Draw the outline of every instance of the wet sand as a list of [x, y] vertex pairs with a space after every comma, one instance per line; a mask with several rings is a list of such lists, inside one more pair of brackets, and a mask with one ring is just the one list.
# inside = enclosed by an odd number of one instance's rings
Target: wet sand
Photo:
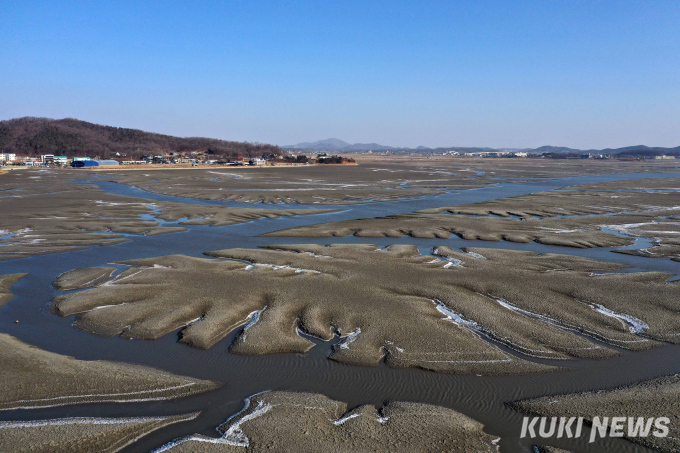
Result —
[[257, 452], [271, 451], [320, 452], [354, 452], [365, 451], [391, 453], [432, 452], [498, 452], [497, 438], [483, 432], [483, 425], [470, 418], [452, 410], [427, 404], [400, 402], [391, 402], [380, 409], [367, 405], [348, 411], [346, 404], [318, 394], [285, 392], [265, 392], [248, 398], [244, 410], [217, 429], [223, 435], [218, 439], [197, 435], [181, 439], [160, 448], [154, 452], [188, 453]]

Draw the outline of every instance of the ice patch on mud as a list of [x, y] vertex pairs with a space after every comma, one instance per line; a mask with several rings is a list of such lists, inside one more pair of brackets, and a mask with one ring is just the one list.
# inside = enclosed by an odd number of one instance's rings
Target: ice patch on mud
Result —
[[[71, 418], [53, 419], [29, 421], [4, 421], [0, 422], [0, 429], [25, 428], [30, 428], [50, 426], [79, 425], [108, 425], [132, 423], [140, 423], [158, 421], [164, 421], [168, 417], [134, 417], [112, 418], [80, 417], [73, 417]], [[193, 413], [190, 419], [195, 419], [200, 413]]]
[[[498, 304], [507, 309], [544, 322], [555, 327], [593, 337], [611, 344], [632, 343], [646, 341], [646, 339], [634, 340], [625, 340], [608, 338], [599, 333], [586, 330], [584, 328], [554, 319], [548, 316], [532, 312], [519, 307], [502, 298], [486, 295], [488, 297], [496, 301]], [[635, 322], [641, 323], [645, 329], [649, 327], [646, 324], [638, 319], [628, 315], [616, 313], [598, 304], [594, 304], [584, 301], [580, 301], [588, 305], [595, 310], [607, 316], [615, 317], [623, 322], [631, 325], [635, 324], [636, 328], [641, 326]], [[640, 333], [630, 328], [630, 332], [634, 334]], [[606, 312], [599, 310], [605, 310]], [[598, 347], [596, 346], [590, 349]]]
[[464, 263], [463, 262], [463, 261], [453, 258], [449, 258], [445, 261], [449, 261], [442, 267], [446, 268], [457, 267], [462, 267]]
[[559, 323], [555, 320], [546, 316], [542, 315], [526, 310], [520, 308], [506, 300], [505, 299], [489, 295], [486, 295], [496, 301], [498, 304], [507, 309], [513, 311], [532, 317], [541, 319], [552, 324], [559, 325]]
[[627, 326], [630, 332], [637, 335], [642, 334], [650, 327], [645, 322], [628, 314], [615, 312], [607, 308], [600, 304], [585, 302], [587, 304], [594, 310], [606, 316], [620, 320], [623, 324]]
[[[490, 340], [504, 345], [523, 354], [540, 358], [553, 358], [552, 351], [544, 350], [534, 350], [514, 343], [508, 338], [502, 337], [494, 331], [483, 326], [474, 321], [467, 319], [461, 314], [457, 313], [450, 309], [439, 300], [435, 299], [432, 301], [438, 311], [446, 316], [442, 319], [450, 322], [462, 328], [466, 328], [480, 335], [484, 336]], [[481, 362], [494, 362], [493, 361], [478, 361]], [[509, 357], [507, 361], [511, 360]]]
[[246, 319], [249, 319], [247, 323], [243, 326], [242, 332], [240, 336], [241, 341], [245, 341], [246, 337], [245, 332], [259, 321], [261, 314], [268, 308], [266, 304], [261, 310], [251, 312]]
[[95, 202], [97, 205], [109, 207], [118, 206], [133, 206], [133, 205], [149, 207], [149, 203], [129, 202], [111, 202], [100, 200], [96, 200]]
[[[352, 413], [340, 418], [338, 402], [332, 401], [326, 401], [311, 397], [298, 397], [288, 402], [282, 401], [288, 398], [279, 394], [271, 401], [267, 402], [260, 400], [251, 413], [241, 416], [252, 406], [252, 398], [270, 392], [266, 390], [246, 398], [244, 408], [230, 417], [223, 423], [217, 427], [217, 431], [222, 435], [218, 438], [211, 438], [200, 434], [196, 434], [174, 440], [151, 452], [152, 453], [161, 453], [186, 442], [194, 441], [215, 444], [223, 444], [241, 447], [250, 447], [250, 442], [241, 425], [265, 414], [277, 406], [301, 407], [307, 410], [318, 410], [327, 411], [329, 407], [335, 409], [336, 418], [329, 418], [330, 422], [337, 427], [351, 419], [361, 417], [362, 413]], [[388, 417], [380, 417], [375, 420], [381, 423], [387, 422]]]
[[[273, 407], [270, 405], [260, 401], [255, 409], [251, 413], [244, 416], [229, 427], [224, 433], [222, 439], [224, 439], [224, 443], [237, 446], [248, 447], [249, 445], [249, 439], [243, 431], [241, 427], [242, 423], [252, 420], [268, 412]], [[249, 406], [250, 401], [248, 398], [248, 403], [245, 409]]]
[[142, 272], [146, 269], [151, 269], [149, 268], [141, 268], [141, 269], [136, 272], [135, 272], [123, 277], [121, 277], [122, 273], [116, 274], [113, 279], [109, 280], [105, 282], [98, 286], [110, 286], [114, 284], [130, 278], [135, 276]]
[[432, 254], [441, 257], [427, 263], [435, 263], [443, 261], [448, 262], [442, 268], [460, 267], [464, 267], [464, 263], [462, 260], [451, 257], [445, 255], [441, 255], [438, 247], [436, 247], [432, 250]]
[[467, 319], [462, 315], [453, 311], [447, 307], [439, 300], [435, 299], [433, 302], [439, 312], [446, 316], [446, 320], [460, 326], [466, 327], [484, 334], [484, 328], [474, 321]]
[[220, 430], [232, 420], [238, 417], [250, 407], [251, 403], [251, 398], [260, 394], [259, 393], [245, 399], [245, 405], [243, 409], [236, 414], [232, 416], [224, 423], [218, 426], [217, 430], [223, 435], [218, 438], [212, 438], [201, 435], [193, 435], [174, 440], [152, 451], [151, 453], [161, 453], [189, 441], [203, 442], [215, 444], [224, 444], [241, 447], [249, 447], [249, 439], [243, 431], [240, 425], [245, 422], [256, 418], [264, 414], [270, 410], [272, 406], [264, 403], [260, 401], [254, 411], [247, 415], [236, 421], [223, 432]]
[[[357, 336], [361, 333], [361, 329], [357, 327], [354, 331], [344, 336], [342, 341], [339, 343], [339, 347], [343, 349], [349, 349], [349, 345], [356, 340]], [[340, 335], [341, 334], [343, 333], [339, 331]]]
[[362, 415], [358, 413], [354, 413], [341, 418], [332, 422], [335, 426], [339, 426], [343, 424], [347, 421], [351, 419], [356, 418], [361, 416]]
[[208, 173], [222, 175], [231, 177], [237, 179], [250, 179], [250, 178], [243, 175], [231, 173], [220, 172], [212, 171], [208, 171]]
[[317, 254], [313, 252], [302, 252], [302, 254], [310, 255], [311, 256], [317, 258], [334, 258], [333, 256], [327, 255], [323, 255]]
[[7, 231], [9, 230], [0, 230], [0, 240], [10, 239], [15, 238], [25, 237], [27, 233], [31, 232], [33, 230], [30, 228], [26, 228], [12, 232]]
[[257, 267], [261, 267], [270, 268], [274, 270], [284, 270], [282, 269], [290, 270], [294, 270], [296, 274], [302, 273], [306, 273], [321, 274], [321, 272], [314, 270], [310, 269], [298, 268], [292, 267], [288, 265], [279, 265], [263, 263], [256, 263], [250, 264], [243, 269], [249, 271]]
[[608, 229], [619, 233], [624, 235], [631, 236], [638, 236], [633, 232], [630, 231], [643, 226], [651, 225], [655, 225], [659, 222], [651, 221], [653, 222], [635, 223], [628, 224], [608, 225], [599, 225], [600, 228], [604, 229]]
[[555, 234], [575, 233], [587, 231], [584, 229], [564, 229], [545, 227], [539, 227], [539, 229], [545, 230]]

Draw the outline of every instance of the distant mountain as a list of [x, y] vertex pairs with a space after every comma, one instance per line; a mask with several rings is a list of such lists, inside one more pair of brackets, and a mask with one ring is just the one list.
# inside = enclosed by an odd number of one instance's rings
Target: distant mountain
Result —
[[147, 154], [160, 154], [172, 152], [205, 151], [218, 157], [255, 156], [284, 153], [278, 146], [266, 144], [257, 144], [198, 137], [183, 138], [131, 129], [100, 125], [69, 118], [57, 120], [44, 118], [25, 117], [0, 122], [0, 152], [14, 153], [18, 155], [35, 156], [47, 154], [109, 158], [126, 155], [130, 159], [138, 159]]
[[585, 151], [570, 148], [566, 147], [550, 146], [543, 146], [533, 149], [528, 149], [524, 151], [538, 154], [547, 153], [582, 153]]
[[593, 149], [586, 150], [574, 149], [565, 147], [545, 146], [533, 149], [526, 150], [527, 152], [540, 154], [545, 153], [562, 153], [583, 154], [587, 153], [598, 154], [612, 154], [635, 157], [651, 157], [661, 155], [676, 155], [680, 154], [680, 146], [674, 148], [654, 147], [650, 147], [643, 145], [630, 146], [619, 148]]
[[340, 150], [352, 145], [342, 140], [333, 138], [329, 138], [329, 139], [312, 142], [305, 142], [297, 144], [298, 145], [283, 146], [283, 148], [288, 149], [303, 149], [316, 150], [314, 149], [323, 150]]
[[641, 145], [612, 149], [595, 150], [597, 149], [584, 150], [565, 147], [548, 145], [535, 148], [524, 149], [520, 148], [501, 148], [497, 149], [485, 147], [442, 147], [432, 148], [421, 146], [415, 148], [386, 146], [375, 143], [361, 144], [362, 143], [350, 144], [342, 140], [332, 138], [315, 142], [306, 142], [281, 148], [291, 150], [291, 149], [314, 151], [348, 152], [359, 151], [388, 151], [395, 154], [441, 154], [453, 151], [461, 153], [490, 152], [514, 152], [521, 151], [536, 154], [550, 153], [559, 154], [583, 154], [587, 153], [598, 154], [620, 154], [633, 157], [651, 157], [664, 154], [671, 155], [680, 155], [680, 147], [673, 148], [649, 147]]
[[313, 142], [305, 142], [294, 145], [284, 146], [281, 148], [286, 149], [314, 150], [323, 151], [334, 151], [338, 152], [343, 151], [356, 151], [379, 150], [390, 150], [396, 148], [381, 145], [376, 143], [362, 144], [361, 143], [351, 144], [339, 139], [332, 138]]
[[344, 150], [348, 151], [357, 150], [392, 150], [396, 148], [388, 146], [381, 145], [376, 143], [370, 143], [366, 144], [356, 143], [345, 148]]
[[626, 147], [613, 150], [608, 149], [602, 150], [602, 153], [615, 154], [618, 156], [641, 157], [651, 157], [663, 155], [680, 156], [680, 147], [670, 148], [662, 148], [656, 147], [652, 148], [640, 145], [642, 146]]

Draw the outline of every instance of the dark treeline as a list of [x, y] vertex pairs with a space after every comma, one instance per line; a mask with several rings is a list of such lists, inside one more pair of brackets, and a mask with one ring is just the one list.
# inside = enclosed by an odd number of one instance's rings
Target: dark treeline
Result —
[[57, 120], [43, 118], [25, 117], [0, 122], [0, 152], [13, 153], [23, 156], [35, 156], [46, 154], [108, 158], [120, 158], [134, 160], [140, 159], [144, 155], [149, 155], [179, 152], [201, 151], [217, 157], [233, 158], [237, 156], [258, 157], [285, 154], [278, 146], [266, 144], [229, 141], [197, 137], [183, 138], [147, 132], [139, 130], [99, 125], [69, 118]]
[[352, 158], [347, 158], [339, 156], [330, 156], [332, 157], [328, 157], [322, 158], [317, 160], [318, 163], [323, 164], [336, 164], [349, 163], [353, 163], [356, 161]]

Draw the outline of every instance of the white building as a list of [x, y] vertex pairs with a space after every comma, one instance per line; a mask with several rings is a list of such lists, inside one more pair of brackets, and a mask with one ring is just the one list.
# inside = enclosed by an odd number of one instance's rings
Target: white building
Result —
[[0, 161], [6, 161], [4, 162], [12, 161], [16, 160], [16, 154], [12, 153], [0, 153]]

